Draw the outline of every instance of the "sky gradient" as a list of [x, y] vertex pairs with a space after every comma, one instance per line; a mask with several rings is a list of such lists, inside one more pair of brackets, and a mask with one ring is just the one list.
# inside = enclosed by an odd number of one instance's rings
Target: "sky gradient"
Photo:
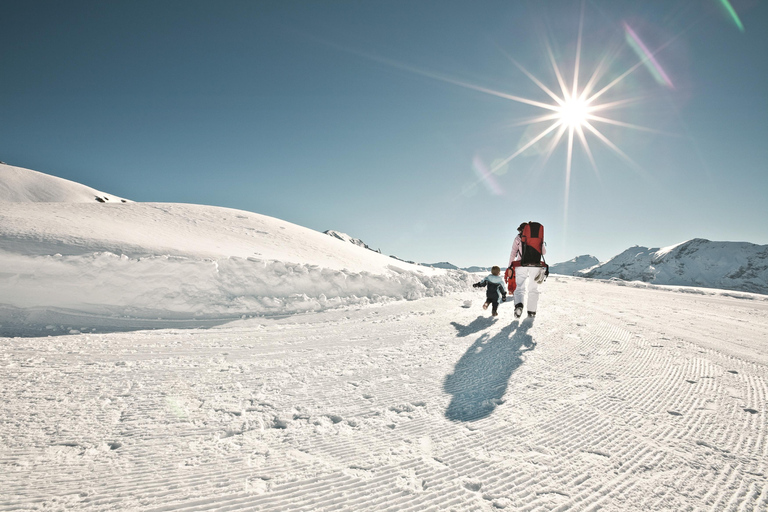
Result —
[[[384, 253], [419, 262], [449, 261], [460, 266], [506, 264], [517, 224], [533, 219], [545, 224], [550, 264], [589, 253], [604, 261], [634, 244], [660, 248], [694, 238], [768, 244], [768, 4], [762, 0], [585, 1], [294, 1], [5, 1], [0, 19], [0, 159], [138, 201], [182, 202], [222, 206], [265, 214], [321, 231], [334, 229], [362, 239]], [[553, 112], [540, 106], [563, 96], [554, 65], [570, 92], [577, 63], [580, 89], [599, 67], [593, 93], [608, 87], [594, 104], [613, 104], [590, 123], [611, 145], [586, 128], [587, 154], [575, 134], [570, 166], [567, 131], [545, 159], [556, 129], [524, 151], [519, 150], [557, 120], [526, 125], [524, 121]]]

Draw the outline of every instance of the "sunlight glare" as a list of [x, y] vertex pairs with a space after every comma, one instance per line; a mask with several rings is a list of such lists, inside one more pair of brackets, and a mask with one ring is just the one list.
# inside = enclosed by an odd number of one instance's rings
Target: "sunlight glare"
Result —
[[559, 109], [559, 120], [569, 128], [575, 128], [583, 126], [587, 121], [590, 109], [587, 102], [580, 98], [569, 98]]

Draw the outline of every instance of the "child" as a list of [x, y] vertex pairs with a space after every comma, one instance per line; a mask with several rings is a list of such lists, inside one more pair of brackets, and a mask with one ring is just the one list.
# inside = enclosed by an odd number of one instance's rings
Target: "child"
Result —
[[506, 301], [506, 284], [500, 274], [500, 268], [497, 266], [493, 266], [491, 271], [492, 273], [481, 281], [472, 285], [475, 287], [487, 287], [486, 294], [486, 301], [483, 306], [483, 310], [488, 308], [489, 304], [492, 304], [492, 316], [498, 316], [497, 310], [499, 303]]

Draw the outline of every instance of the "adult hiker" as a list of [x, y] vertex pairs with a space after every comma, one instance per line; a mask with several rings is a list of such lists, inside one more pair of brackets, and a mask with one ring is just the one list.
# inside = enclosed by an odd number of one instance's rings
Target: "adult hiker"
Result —
[[527, 311], [528, 317], [535, 317], [540, 293], [539, 286], [548, 277], [548, 267], [542, 258], [546, 251], [543, 239], [543, 226], [539, 223], [530, 221], [522, 224], [518, 227], [518, 234], [514, 240], [509, 261], [509, 269], [507, 273], [513, 281], [514, 285], [509, 287], [515, 289], [513, 294], [515, 306], [514, 314], [515, 318], [521, 318], [527, 297]]

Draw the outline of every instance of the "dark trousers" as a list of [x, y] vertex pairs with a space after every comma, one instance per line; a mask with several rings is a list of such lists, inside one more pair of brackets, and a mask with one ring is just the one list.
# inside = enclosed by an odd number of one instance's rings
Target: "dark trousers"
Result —
[[497, 300], [498, 300], [496, 297], [492, 298], [487, 296], [486, 299], [486, 303], [490, 303], [492, 306], [492, 313], [496, 313], [498, 308], [498, 304]]

